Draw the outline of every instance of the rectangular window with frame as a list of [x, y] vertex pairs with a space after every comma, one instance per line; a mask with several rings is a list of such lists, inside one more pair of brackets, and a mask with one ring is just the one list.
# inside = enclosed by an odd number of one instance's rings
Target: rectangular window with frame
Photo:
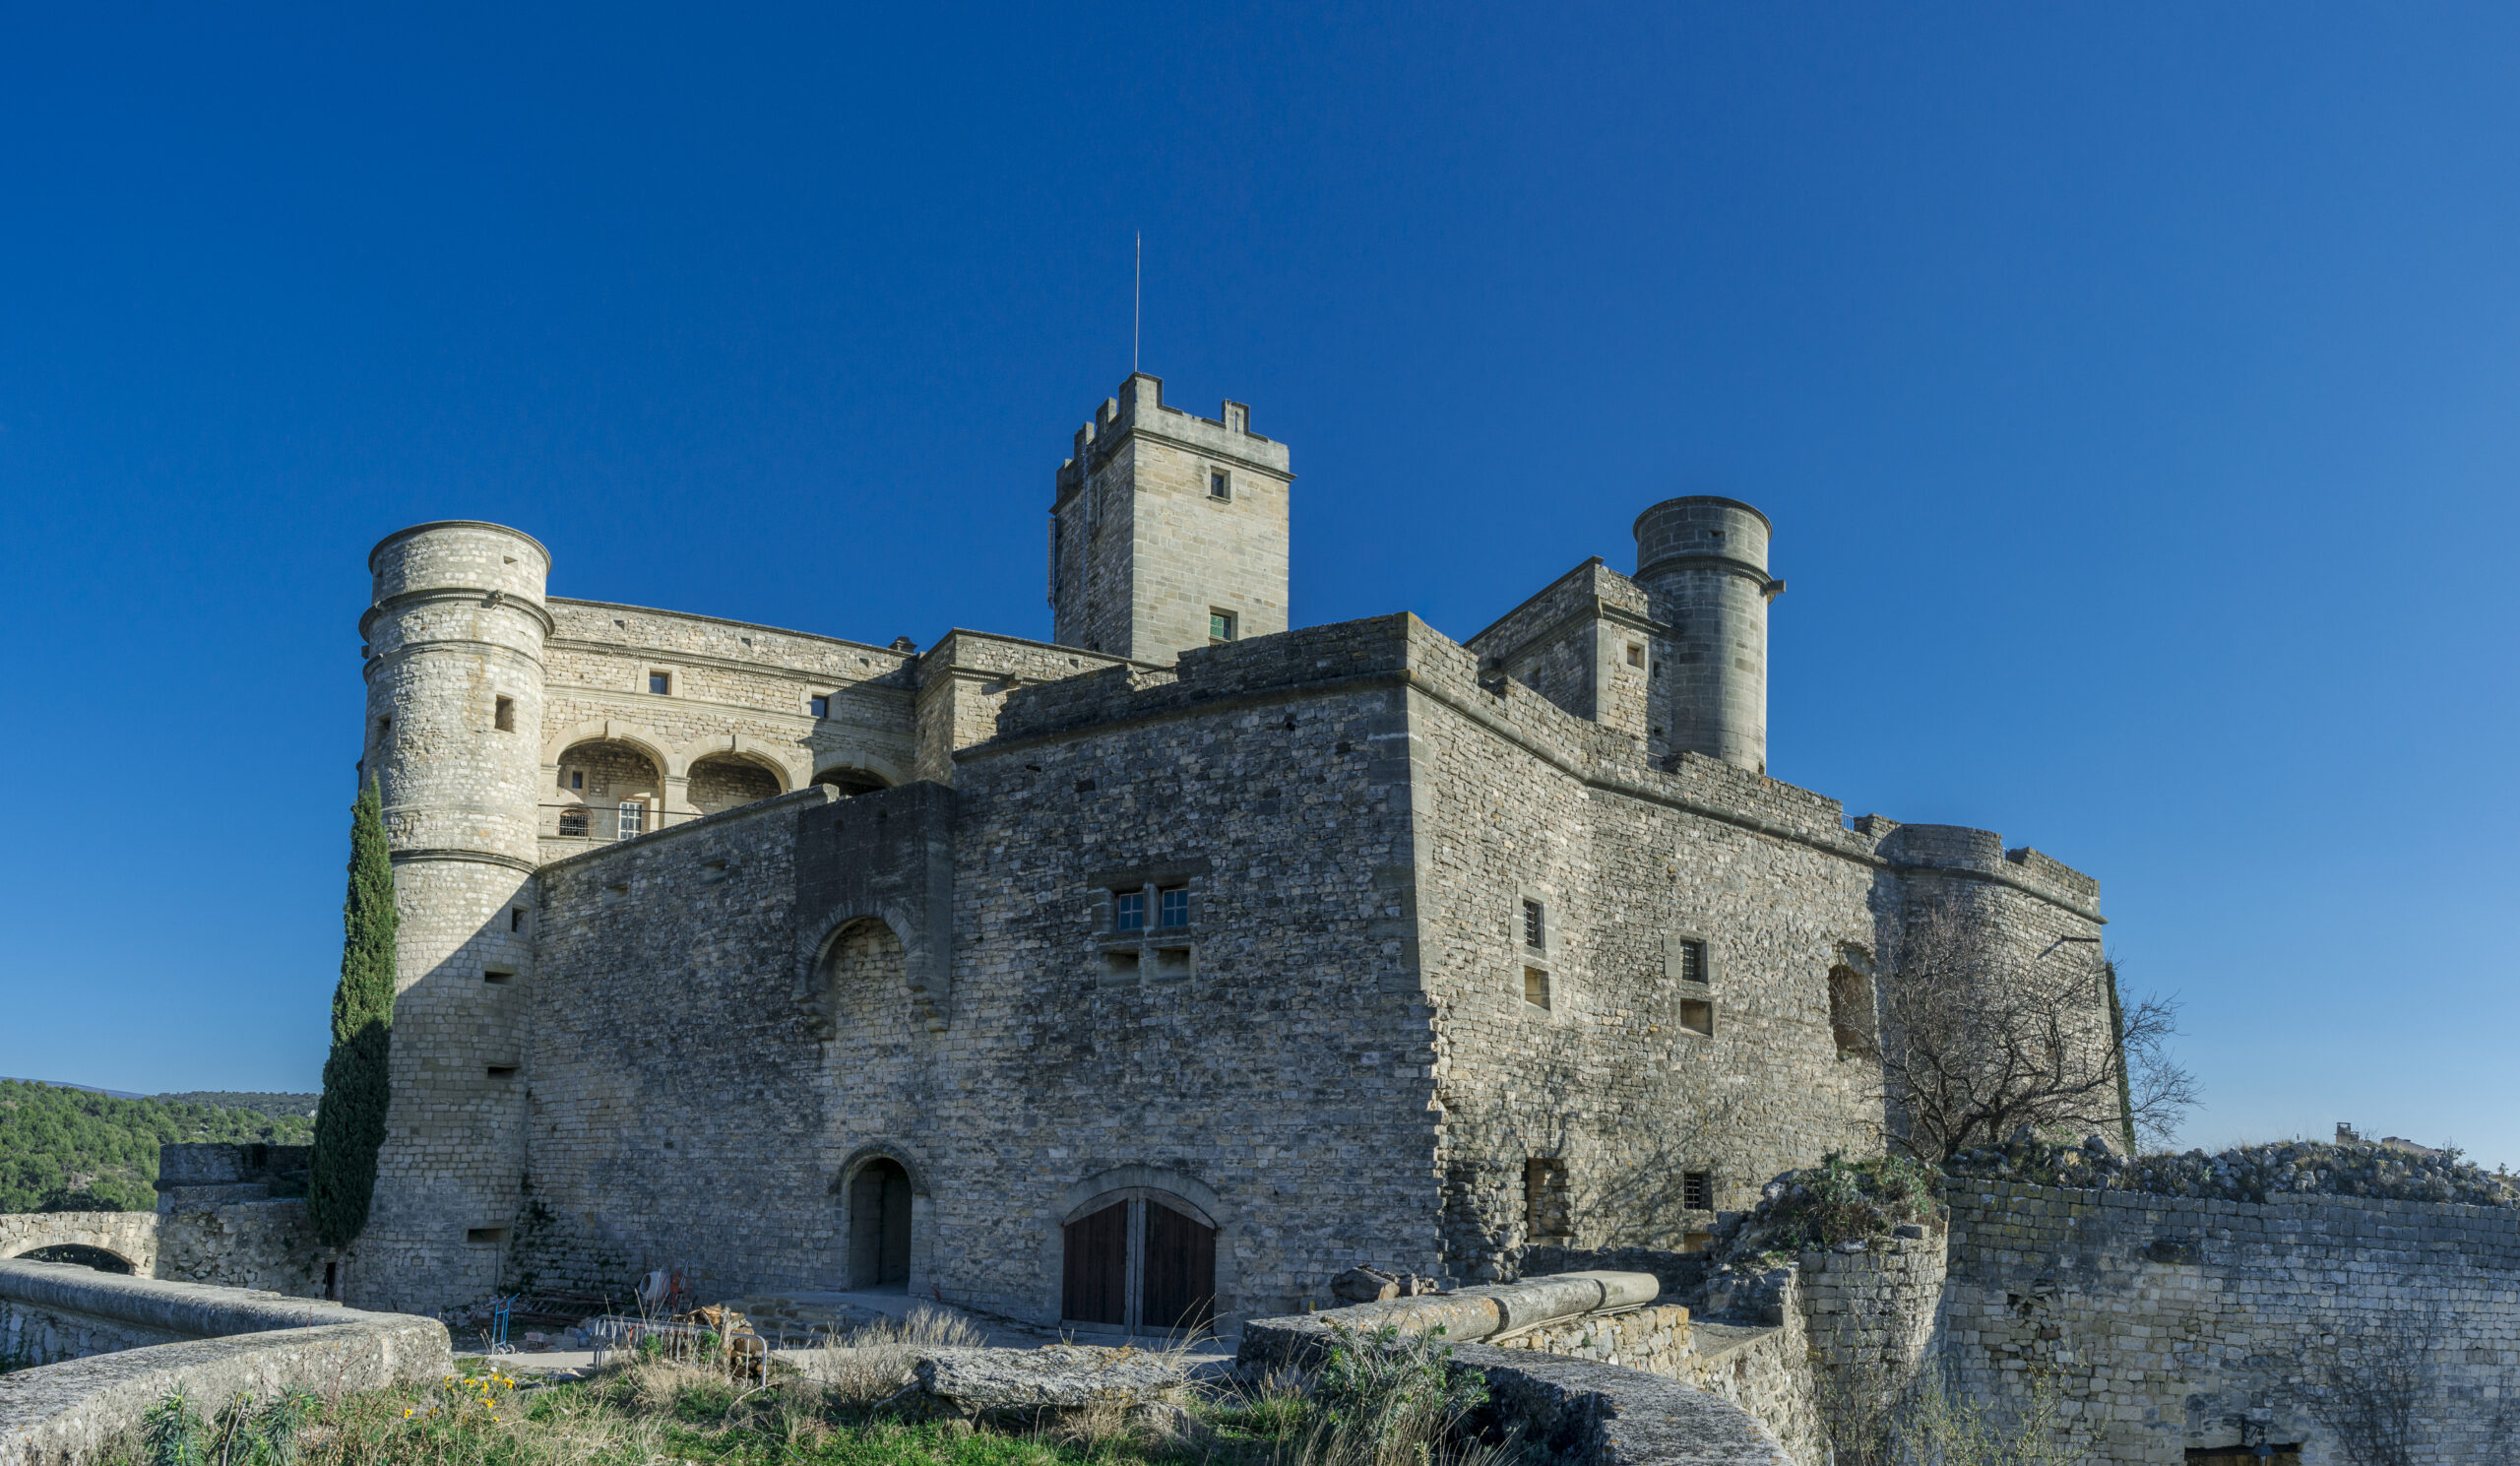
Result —
[[1528, 1005], [1548, 1011], [1552, 1005], [1550, 975], [1541, 968], [1525, 967], [1524, 972], [1524, 996]]
[[1696, 1211], [1713, 1211], [1711, 1174], [1704, 1172], [1684, 1172], [1683, 1177], [1683, 1205], [1685, 1209]]
[[494, 727], [497, 732], [514, 732], [516, 727], [514, 701], [511, 697], [501, 696], [495, 699], [494, 710]]
[[669, 672], [652, 670], [648, 675], [648, 691], [654, 695], [670, 695], [671, 685], [671, 677]]
[[1114, 930], [1120, 932], [1144, 931], [1146, 924], [1146, 895], [1142, 890], [1114, 894]]
[[1704, 941], [1684, 939], [1674, 942], [1671, 947], [1677, 971], [1673, 975], [1678, 981], [1694, 984], [1705, 984], [1708, 980]]
[[589, 832], [588, 809], [580, 807], [564, 809], [559, 814], [558, 833], [561, 838], [586, 838]]
[[1179, 927], [1188, 925], [1190, 922], [1189, 894], [1186, 886], [1175, 886], [1159, 890], [1159, 924], [1165, 927]]
[[1226, 470], [1212, 468], [1209, 472], [1209, 492], [1212, 499], [1223, 501], [1229, 501], [1231, 497], [1230, 474]]
[[816, 720], [830, 717], [830, 697], [822, 695], [809, 697], [809, 712]]
[[1546, 921], [1544, 907], [1542, 902], [1528, 899], [1522, 902], [1523, 914], [1523, 938], [1525, 946], [1535, 951], [1545, 950], [1546, 938]]
[[1212, 609], [1210, 617], [1210, 637], [1212, 645], [1230, 642], [1236, 640], [1236, 617], [1232, 612]]

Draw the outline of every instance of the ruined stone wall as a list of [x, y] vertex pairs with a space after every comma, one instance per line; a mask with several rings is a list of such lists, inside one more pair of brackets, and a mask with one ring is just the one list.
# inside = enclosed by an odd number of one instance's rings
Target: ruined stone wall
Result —
[[2337, 1441], [2299, 1402], [2298, 1389], [2321, 1350], [2343, 1348], [2351, 1358], [2407, 1357], [2420, 1370], [2418, 1462], [2440, 1463], [2511, 1459], [2520, 1354], [2520, 1211], [2329, 1196], [2265, 1205], [2124, 1192], [2079, 1191], [1955, 1179], [1946, 1188], [1953, 1215], [1940, 1354], [1968, 1394], [2017, 1408], [2037, 1386], [2060, 1400], [2067, 1443], [2104, 1463], [2181, 1462], [2187, 1449], [2234, 1445], [2242, 1414], [2265, 1412], [2273, 1443], [2300, 1443], [2302, 1466], [2343, 1466]]
[[304, 1199], [249, 1200], [211, 1205], [179, 1205], [159, 1213], [159, 1251], [154, 1275], [166, 1280], [253, 1290], [308, 1299], [323, 1297], [326, 1251], [317, 1242]]

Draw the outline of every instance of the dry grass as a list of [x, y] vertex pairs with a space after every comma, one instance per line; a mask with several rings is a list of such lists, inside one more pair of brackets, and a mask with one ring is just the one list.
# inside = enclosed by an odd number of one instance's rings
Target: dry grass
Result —
[[869, 1324], [838, 1337], [827, 1337], [816, 1349], [788, 1354], [804, 1376], [824, 1386], [836, 1406], [858, 1409], [872, 1408], [908, 1384], [913, 1368], [921, 1352], [937, 1349], [982, 1347], [986, 1336], [965, 1317], [922, 1306], [912, 1309], [906, 1317]]

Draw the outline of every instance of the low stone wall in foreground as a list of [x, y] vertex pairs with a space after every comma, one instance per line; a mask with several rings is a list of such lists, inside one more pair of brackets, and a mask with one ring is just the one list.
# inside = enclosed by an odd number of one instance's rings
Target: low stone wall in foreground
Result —
[[1389, 1326], [1408, 1336], [1424, 1336], [1440, 1326], [1457, 1368], [1480, 1371], [1491, 1397], [1486, 1429], [1509, 1429], [1574, 1466], [1797, 1466], [1776, 1434], [1732, 1400], [1668, 1375], [1608, 1362], [1612, 1357], [1682, 1370], [1693, 1354], [1686, 1308], [1652, 1305], [1660, 1286], [1650, 1274], [1599, 1272], [1564, 1274], [1301, 1315], [1248, 1321], [1242, 1326], [1238, 1363], [1249, 1371], [1317, 1367], [1342, 1336], [1362, 1337]]
[[90, 1456], [118, 1434], [133, 1429], [170, 1392], [181, 1391], [193, 1400], [221, 1403], [242, 1392], [263, 1400], [293, 1387], [327, 1393], [440, 1377], [452, 1367], [447, 1332], [435, 1319], [364, 1312], [274, 1295], [128, 1277], [70, 1265], [0, 1261], [0, 1352], [60, 1361], [0, 1375], [0, 1466], [67, 1466]]

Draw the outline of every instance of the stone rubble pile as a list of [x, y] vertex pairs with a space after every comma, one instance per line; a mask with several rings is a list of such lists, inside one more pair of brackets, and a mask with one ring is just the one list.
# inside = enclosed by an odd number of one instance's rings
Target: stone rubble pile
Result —
[[2097, 1134], [2077, 1146], [2052, 1144], [2019, 1132], [2009, 1144], [1967, 1151], [1944, 1164], [1947, 1175], [2075, 1188], [2121, 1190], [2258, 1203], [2294, 1195], [2335, 1195], [2497, 1207], [2520, 1206], [2513, 1180], [2457, 1158], [2454, 1152], [2429, 1152], [2378, 1143], [2296, 1141], [2237, 1147], [2210, 1155], [2202, 1150], [2136, 1157], [2120, 1156]]

